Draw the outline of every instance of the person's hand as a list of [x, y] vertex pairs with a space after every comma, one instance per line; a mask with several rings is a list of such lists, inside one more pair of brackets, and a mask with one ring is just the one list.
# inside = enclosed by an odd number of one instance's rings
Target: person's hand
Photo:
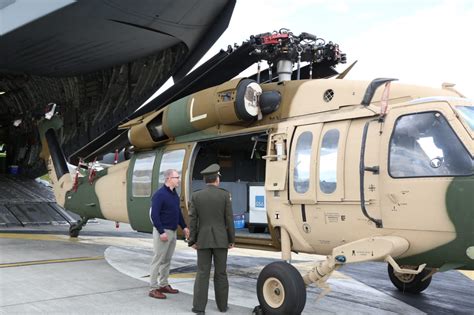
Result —
[[234, 247], [234, 243], [229, 243], [228, 248], [229, 249], [235, 248]]
[[190, 231], [187, 227], [183, 229], [184, 235], [185, 233], [185, 238], [188, 239], [189, 239], [190, 235]]
[[168, 237], [165, 231], [164, 233], [160, 234], [160, 240], [166, 242], [164, 241], [168, 241]]
[[197, 246], [198, 245], [194, 244], [192, 246], [193, 249], [197, 250]]

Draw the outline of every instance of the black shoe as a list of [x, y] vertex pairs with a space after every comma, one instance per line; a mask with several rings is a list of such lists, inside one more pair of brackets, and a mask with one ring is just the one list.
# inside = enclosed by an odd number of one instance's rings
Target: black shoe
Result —
[[220, 307], [219, 310], [220, 312], [224, 313], [228, 311], [229, 307], [226, 307], [222, 309]]
[[252, 312], [252, 315], [263, 315], [263, 311], [260, 305], [257, 306], [256, 305]]
[[199, 315], [203, 315], [206, 313], [203, 311], [195, 310], [193, 307], [191, 311], [192, 311], [192, 312], [197, 314]]

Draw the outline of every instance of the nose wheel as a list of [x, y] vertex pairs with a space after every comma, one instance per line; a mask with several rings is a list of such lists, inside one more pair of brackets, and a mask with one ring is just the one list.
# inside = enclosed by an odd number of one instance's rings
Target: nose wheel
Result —
[[[424, 290], [430, 285], [432, 278], [431, 276], [427, 276], [430, 274], [430, 270], [425, 269], [418, 274], [409, 274], [399, 273], [395, 272], [392, 266], [388, 263], [388, 273], [391, 281], [396, 288], [400, 291], [414, 294], [418, 294]], [[423, 278], [428, 277], [425, 279]]]
[[261, 272], [257, 281], [257, 295], [263, 314], [290, 314], [292, 315], [301, 314], [304, 308], [306, 300], [306, 288], [302, 277], [295, 267], [283, 261], [279, 261], [267, 265]]

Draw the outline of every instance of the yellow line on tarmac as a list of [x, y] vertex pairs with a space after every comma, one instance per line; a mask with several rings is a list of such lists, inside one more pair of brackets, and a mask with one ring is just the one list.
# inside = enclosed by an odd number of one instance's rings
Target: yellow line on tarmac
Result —
[[457, 270], [472, 280], [474, 280], [474, 270]]
[[190, 278], [195, 278], [196, 274], [196, 272], [191, 272], [189, 273], [180, 273], [170, 274], [169, 277], [172, 278]]
[[57, 241], [65, 241], [78, 240], [65, 235], [43, 234], [33, 234], [13, 233], [0, 233], [0, 238], [22, 239], [32, 240], [36, 240]]
[[[171, 278], [177, 278], [179, 279], [184, 278], [182, 279], [191, 278], [195, 278], [196, 274], [196, 272], [191, 272], [187, 273], [172, 273], [168, 276]], [[147, 276], [143, 276], [140, 278], [148, 278], [151, 276], [149, 275], [145, 275]]]
[[59, 263], [72, 262], [85, 261], [96, 260], [100, 260], [104, 259], [104, 256], [93, 256], [91, 257], [83, 257], [67, 258], [61, 259], [45, 260], [29, 261], [12, 263], [8, 263], [0, 264], [0, 268], [18, 267], [44, 264]]

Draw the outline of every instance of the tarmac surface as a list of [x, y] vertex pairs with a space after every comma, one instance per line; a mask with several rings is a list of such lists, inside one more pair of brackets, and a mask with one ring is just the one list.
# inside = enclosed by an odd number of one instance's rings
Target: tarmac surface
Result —
[[[122, 223], [117, 230], [111, 222], [99, 220], [85, 226], [78, 239], [68, 238], [68, 225], [51, 225], [22, 228], [0, 227], [0, 314], [66, 313], [71, 314], [191, 314], [193, 285], [196, 268], [196, 253], [182, 241], [178, 241], [176, 252], [172, 262], [170, 283], [181, 292], [176, 295], [167, 294], [167, 300], [158, 300], [148, 297], [149, 265], [152, 253], [152, 242], [151, 235], [132, 231], [128, 225]], [[464, 273], [453, 271], [436, 274], [429, 288], [417, 296], [402, 293], [395, 289], [388, 278], [385, 263], [365, 263], [344, 266], [329, 279], [330, 293], [316, 301], [322, 290], [313, 286], [308, 287], [306, 306], [302, 314], [474, 314], [474, 284], [472, 271]], [[228, 265], [230, 289], [228, 314], [251, 314], [258, 301], [256, 295], [256, 283], [259, 272], [268, 263], [279, 260], [281, 253], [235, 248], [229, 252]], [[314, 261], [324, 259], [320, 256], [294, 253], [292, 262], [302, 274], [314, 266]], [[220, 314], [214, 302], [213, 286], [211, 281], [206, 314]]]

